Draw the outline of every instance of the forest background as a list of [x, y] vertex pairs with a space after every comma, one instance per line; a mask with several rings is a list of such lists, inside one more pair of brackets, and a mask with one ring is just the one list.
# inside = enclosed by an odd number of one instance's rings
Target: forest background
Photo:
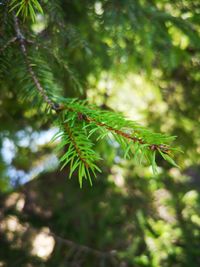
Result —
[[[200, 72], [200, 4], [198, 0], [147, 0], [106, 0], [96, 1], [92, 0], [74, 1], [51, 0], [7, 1], [3, 0], [0, 4], [0, 149], [0, 267], [82, 266], [125, 266], [178, 267], [186, 266], [195, 267], [200, 266], [200, 137]], [[48, 111], [43, 101], [39, 98], [22, 48], [24, 42], [27, 52], [28, 62], [43, 87], [51, 94], [55, 92], [64, 97], [70, 98], [87, 99], [90, 104], [95, 104], [101, 109], [121, 112], [128, 118], [154, 131], [177, 137], [172, 145], [181, 149], [184, 153], [175, 153], [174, 158], [179, 168], [168, 163], [158, 156], [157, 161], [158, 166], [156, 175], [148, 164], [140, 164], [133, 157], [125, 159], [120, 146], [112, 139], [94, 141], [95, 149], [100, 155], [102, 159], [98, 164], [102, 172], [92, 179], [93, 187], [85, 179], [81, 190], [76, 172], [68, 179], [70, 170], [67, 165], [61, 172], [58, 158], [55, 149], [58, 144], [49, 142], [57, 130], [55, 122], [57, 113]], [[19, 36], [16, 25], [23, 35]]]

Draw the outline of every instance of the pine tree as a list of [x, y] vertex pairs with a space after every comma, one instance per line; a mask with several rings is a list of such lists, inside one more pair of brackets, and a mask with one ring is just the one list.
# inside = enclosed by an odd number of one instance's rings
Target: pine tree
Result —
[[[97, 165], [98, 161], [102, 158], [95, 152], [94, 140], [109, 138], [118, 142], [124, 152], [124, 158], [134, 158], [137, 164], [151, 164], [154, 173], [156, 173], [156, 156], [159, 154], [167, 161], [176, 166], [177, 166], [172, 157], [174, 151], [178, 150], [170, 145], [175, 137], [153, 132], [133, 121], [127, 119], [120, 113], [101, 109], [85, 100], [67, 97], [62, 97], [62, 71], [66, 71], [71, 84], [75, 89], [82, 90], [82, 84], [81, 79], [77, 78], [78, 74], [69, 67], [68, 57], [63, 53], [62, 48], [64, 47], [66, 40], [70, 43], [69, 48], [75, 45], [83, 47], [83, 53], [91, 53], [85, 42], [72, 27], [68, 28], [68, 22], [63, 11], [65, 5], [60, 1], [41, 1], [41, 4], [36, 0], [14, 0], [10, 1], [3, 1], [1, 11], [1, 27], [2, 35], [0, 56], [1, 68], [1, 87], [8, 91], [14, 83], [16, 87], [11, 90], [17, 91], [17, 97], [20, 101], [24, 101], [32, 104], [50, 120], [55, 120], [59, 130], [52, 141], [59, 140], [57, 151], [61, 150], [62, 154], [60, 157], [62, 168], [68, 164], [70, 167], [70, 178], [76, 169], [78, 173], [80, 187], [82, 188], [83, 178], [87, 179], [92, 186], [92, 176], [96, 176], [96, 173], [101, 171]], [[30, 29], [32, 24], [37, 22], [38, 17], [44, 13], [48, 18], [48, 27], [40, 33], [34, 32]], [[47, 43], [44, 43], [45, 34], [48, 36]], [[95, 62], [94, 64], [105, 64], [105, 62]], [[45, 24], [45, 17], [43, 17], [43, 24]], [[93, 68], [92, 63], [88, 68]], [[122, 51], [115, 50], [117, 53]], [[180, 21], [174, 21], [178, 24]], [[138, 8], [136, 4], [134, 8]], [[162, 13], [158, 14], [162, 17]]]

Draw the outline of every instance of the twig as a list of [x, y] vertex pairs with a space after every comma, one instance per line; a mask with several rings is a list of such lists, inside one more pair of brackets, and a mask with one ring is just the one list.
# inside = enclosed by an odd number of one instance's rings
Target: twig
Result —
[[[103, 127], [112, 132], [116, 133], [117, 135], [121, 135], [121, 136], [134, 142], [139, 142], [141, 144], [145, 144], [145, 143], [141, 138], [133, 136], [130, 134], [126, 133], [121, 130], [116, 129], [104, 123], [96, 121], [96, 120], [87, 116], [83, 116], [83, 119], [89, 122], [89, 123], [92, 122], [101, 127]], [[160, 149], [162, 152], [167, 154], [169, 152], [169, 148], [165, 145], [161, 144], [159, 145], [155, 144], [152, 144], [148, 145], [148, 147], [149, 149], [154, 151]]]
[[3, 51], [7, 49], [8, 46], [17, 41], [17, 37], [15, 36], [16, 37], [12, 37], [5, 45], [4, 44], [2, 48], [0, 48], [0, 52], [2, 53]]
[[[94, 123], [98, 126], [106, 128], [107, 130], [115, 133], [125, 138], [134, 142], [135, 143], [137, 142], [141, 144], [141, 145], [146, 143], [145, 142], [142, 138], [134, 136], [133, 136], [130, 134], [118, 129], [116, 129], [104, 123], [98, 121], [93, 118], [92, 118], [85, 114], [81, 113], [78, 111], [70, 107], [65, 106], [61, 104], [58, 108], [58, 111], [68, 110], [69, 111], [76, 112], [78, 116], [78, 118], [84, 120], [89, 123]], [[150, 144], [147, 146], [150, 150], [154, 151], [161, 150], [163, 153], [168, 154], [170, 153], [170, 147], [165, 144]]]
[[68, 133], [72, 143], [73, 143], [74, 146], [76, 151], [79, 156], [80, 160], [82, 161], [86, 168], [88, 168], [88, 164], [86, 160], [82, 154], [79, 148], [76, 143], [75, 139], [71, 130], [68, 124], [66, 122], [65, 124], [65, 129], [67, 133]]
[[97, 257], [112, 258], [114, 257], [115, 251], [111, 251], [105, 252], [92, 248], [88, 246], [75, 243], [75, 242], [68, 239], [63, 238], [59, 236], [54, 233], [50, 232], [49, 235], [54, 237], [55, 240], [68, 246], [76, 248], [81, 251], [86, 253], [90, 253]]
[[[116, 257], [116, 250], [113, 250], [106, 252], [96, 249], [92, 248], [88, 246], [79, 244], [69, 239], [64, 238], [59, 236], [48, 229], [49, 230], [44, 230], [43, 233], [48, 236], [52, 236], [58, 243], [66, 245], [73, 249], [76, 249], [78, 252], [89, 253], [97, 257], [102, 258], [106, 258], [116, 262], [118, 261]], [[31, 226], [23, 225], [22, 224], [20, 225], [26, 233], [29, 229], [34, 229], [35, 231], [35, 228]], [[1, 214], [0, 212], [0, 215], [1, 221], [4, 217], [4, 212], [6, 212], [6, 208], [4, 211], [3, 209]], [[1, 232], [1, 227], [0, 230]], [[12, 217], [11, 215], [10, 217]]]
[[30, 60], [29, 61], [26, 45], [26, 40], [20, 29], [18, 19], [15, 14], [14, 17], [14, 26], [17, 37], [17, 40], [19, 40], [20, 45], [22, 53], [24, 57], [27, 68], [28, 71], [38, 91], [43, 98], [44, 100], [52, 109], [57, 110], [57, 104], [52, 101], [47, 94], [46, 91], [41, 84], [36, 75], [32, 67]]

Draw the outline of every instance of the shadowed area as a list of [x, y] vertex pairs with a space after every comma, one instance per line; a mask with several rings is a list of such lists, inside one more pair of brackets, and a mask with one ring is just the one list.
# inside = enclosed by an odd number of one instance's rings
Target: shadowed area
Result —
[[[200, 267], [200, 261], [200, 97], [200, 5], [199, 0], [134, 0], [85, 0], [81, 1], [43, 0], [2, 1], [0, 3], [0, 267], [189, 267]], [[81, 158], [84, 171], [93, 162], [101, 169], [96, 178], [91, 174], [92, 185], [76, 169], [69, 179], [74, 162], [66, 164], [63, 170], [59, 169], [67, 160], [70, 153]], [[151, 133], [168, 134], [173, 140], [171, 148], [177, 147], [180, 151], [173, 151], [159, 142], [160, 136]], [[128, 153], [123, 137], [136, 144], [132, 154]], [[147, 152], [157, 152], [152, 155], [153, 169], [149, 164], [148, 155], [142, 152], [146, 144]], [[64, 134], [52, 142], [53, 136], [60, 131], [64, 124]], [[94, 123], [97, 130], [93, 135], [86, 126]], [[137, 144], [144, 145], [138, 158]], [[165, 161], [158, 149], [170, 157]], [[139, 129], [137, 123], [147, 128], [149, 132]]]
[[[199, 219], [195, 213], [200, 204], [196, 188], [189, 183], [175, 182], [169, 177], [164, 178], [157, 182], [140, 177], [133, 177], [130, 172], [127, 179], [122, 186], [117, 185], [102, 176], [98, 184], [91, 188], [86, 187], [80, 190], [75, 179], [71, 181], [65, 181], [66, 169], [64, 173], [59, 172], [44, 174], [35, 180], [28, 183], [15, 192], [3, 197], [1, 201], [1, 245], [4, 249], [0, 253], [2, 262], [6, 262], [7, 266], [44, 266], [55, 266], [58, 259], [60, 265], [74, 266], [82, 264], [93, 264], [98, 267], [105, 263], [111, 266], [142, 266], [147, 262], [155, 261], [154, 253], [161, 250], [162, 254], [157, 256], [158, 261], [161, 257], [164, 267], [175, 263], [180, 264], [192, 264], [197, 267], [199, 263]], [[156, 189], [152, 190], [151, 183], [155, 185]], [[132, 258], [131, 254], [136, 255]]]

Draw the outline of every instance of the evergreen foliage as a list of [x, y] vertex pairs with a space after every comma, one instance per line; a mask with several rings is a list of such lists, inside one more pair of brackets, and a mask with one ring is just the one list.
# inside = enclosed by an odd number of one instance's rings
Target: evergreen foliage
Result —
[[[23, 1], [0, 0], [0, 7], [0, 229], [0, 266], [5, 267], [45, 267], [65, 266], [96, 267], [160, 267], [200, 267], [199, 243], [200, 239], [200, 185], [199, 181], [200, 165], [200, 100], [199, 96], [200, 80], [199, 70], [200, 62], [200, 5], [199, 0], [67, 0], [37, 0], [44, 12], [38, 10], [33, 1], [26, 0], [26, 11], [17, 13]], [[44, 258], [44, 244], [51, 244], [49, 237], [53, 241], [52, 246]], [[180, 147], [185, 153], [175, 153], [172, 141], [175, 147]], [[29, 3], [31, 3], [34, 11], [31, 18]], [[83, 186], [98, 182], [98, 187]], [[68, 176], [74, 178], [69, 182], [65, 183]], [[159, 171], [157, 175], [152, 174], [150, 163], [154, 172]], [[59, 160], [63, 169], [59, 172]], [[181, 168], [176, 167], [173, 158]], [[136, 118], [144, 127], [135, 122]], [[84, 189], [79, 189], [78, 182]], [[167, 133], [168, 136], [156, 133]], [[54, 134], [53, 142], [49, 141]]]
[[[67, 145], [66, 151], [60, 159], [64, 167], [69, 163], [71, 168], [70, 177], [77, 168], [78, 170], [79, 181], [81, 188], [83, 176], [92, 184], [91, 173], [95, 176], [95, 171], [99, 169], [95, 163], [100, 158], [94, 151], [94, 146], [90, 140], [91, 136], [98, 134], [98, 140], [106, 137], [110, 137], [120, 144], [125, 156], [129, 158], [134, 158], [137, 163], [147, 163], [152, 165], [153, 172], [156, 173], [156, 155], [159, 154], [167, 161], [176, 166], [171, 156], [176, 149], [171, 147], [171, 143], [174, 139], [174, 136], [170, 136], [154, 133], [133, 121], [125, 119], [122, 114], [117, 113], [110, 111], [103, 111], [85, 101], [81, 101], [74, 99], [66, 99], [58, 97], [59, 87], [56, 83], [50, 67], [48, 63], [44, 58], [46, 57], [44, 48], [40, 48], [40, 43], [34, 43], [38, 41], [35, 35], [34, 42], [26, 37], [20, 28], [25, 26], [20, 24], [18, 17], [21, 13], [24, 20], [31, 17], [32, 21], [36, 21], [36, 10], [42, 14], [42, 8], [37, 0], [32, 1], [21, 1], [13, 0], [10, 4], [11, 6], [9, 18], [12, 16], [11, 26], [14, 30], [14, 37], [2, 46], [1, 57], [2, 65], [6, 66], [6, 59], [13, 53], [17, 53], [16, 62], [20, 65], [14, 72], [14, 79], [16, 79], [16, 86], [21, 88], [19, 94], [27, 99], [31, 103], [35, 104], [39, 107], [46, 106], [46, 108], [56, 112], [58, 119], [59, 131], [56, 137], [63, 138], [59, 147], [63, 149]], [[64, 59], [60, 56], [58, 51], [52, 51], [53, 58], [66, 69], [75, 87], [82, 88], [79, 84]], [[8, 46], [17, 42], [17, 50], [9, 50]], [[30, 51], [27, 48], [29, 44], [34, 44]], [[7, 70], [4, 66], [2, 70], [5, 75]], [[16, 15], [12, 12], [17, 9]], [[34, 36], [29, 34], [31, 38]]]
[[10, 3], [11, 8], [10, 11], [15, 10], [16, 10], [16, 14], [17, 16], [21, 13], [24, 19], [25, 19], [30, 16], [33, 22], [36, 20], [36, 12], [39, 11], [42, 15], [43, 13], [43, 12], [42, 8], [40, 4], [37, 0], [22, 0], [20, 1], [16, 0], [12, 0]]
[[170, 148], [170, 144], [174, 139], [176, 137], [154, 133], [136, 123], [125, 118], [122, 114], [109, 111], [103, 111], [97, 108], [96, 106], [88, 104], [87, 102], [74, 99], [60, 99], [61, 103], [59, 106], [59, 118], [58, 123], [60, 130], [54, 138], [63, 137], [59, 148], [62, 148], [69, 143], [69, 147], [66, 153], [59, 159], [64, 162], [63, 166], [70, 162], [71, 164], [71, 168], [70, 177], [75, 169], [79, 168], [79, 182], [82, 187], [82, 176], [91, 181], [89, 170], [90, 169], [94, 175], [95, 169], [99, 170], [94, 162], [100, 158], [93, 151], [93, 145], [89, 140], [94, 134], [98, 140], [108, 137], [120, 144], [121, 148], [124, 152], [124, 156], [128, 158], [134, 158], [137, 164], [146, 162], [152, 165], [153, 172], [156, 173], [156, 154], [159, 153], [162, 157], [173, 165], [177, 166], [170, 156], [171, 152], [178, 149]]

